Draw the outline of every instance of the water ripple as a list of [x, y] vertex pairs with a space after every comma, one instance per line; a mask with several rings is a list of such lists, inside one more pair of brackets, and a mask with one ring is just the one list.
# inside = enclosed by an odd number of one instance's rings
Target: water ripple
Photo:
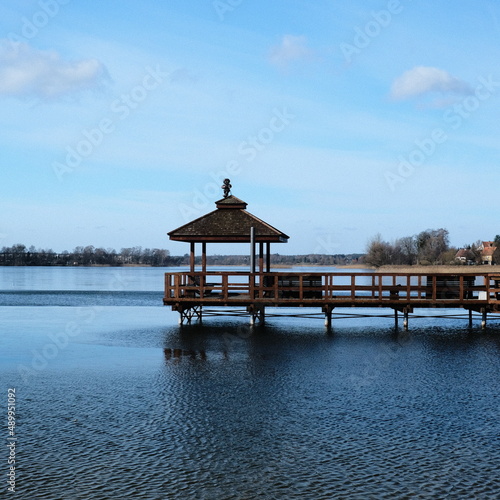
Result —
[[[118, 311], [110, 329], [95, 328], [95, 348], [109, 363], [87, 366], [79, 360], [79, 348], [67, 353], [72, 363], [47, 368], [20, 389], [18, 498], [33, 500], [126, 499], [315, 499], [499, 498], [500, 482], [497, 472], [500, 464], [500, 423], [499, 414], [500, 370], [498, 340], [494, 335], [465, 339], [461, 333], [413, 331], [410, 340], [403, 344], [391, 334], [371, 331], [350, 338], [348, 329], [331, 338], [303, 324], [296, 329], [264, 328], [245, 338], [224, 336], [224, 332], [238, 332], [226, 323], [202, 328], [128, 328], [122, 313]], [[161, 355], [155, 360], [116, 365], [113, 361], [126, 348], [141, 357], [139, 346], [157, 349]]]

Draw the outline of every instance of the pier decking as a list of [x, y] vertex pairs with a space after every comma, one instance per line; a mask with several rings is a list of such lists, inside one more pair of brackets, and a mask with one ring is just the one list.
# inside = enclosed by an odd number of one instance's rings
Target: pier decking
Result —
[[487, 313], [500, 313], [500, 274], [484, 273], [467, 273], [454, 275], [447, 273], [395, 273], [265, 272], [261, 273], [203, 271], [166, 273], [164, 303], [180, 313], [181, 322], [196, 318], [201, 319], [202, 307], [208, 306], [227, 307], [245, 307], [252, 321], [264, 321], [266, 307], [297, 307], [320, 308], [325, 315], [325, 324], [331, 326], [331, 314], [333, 309], [358, 307], [367, 308], [389, 308], [397, 312], [403, 313], [406, 327], [408, 323], [408, 316], [416, 308], [461, 308], [467, 311], [481, 313], [484, 327]]

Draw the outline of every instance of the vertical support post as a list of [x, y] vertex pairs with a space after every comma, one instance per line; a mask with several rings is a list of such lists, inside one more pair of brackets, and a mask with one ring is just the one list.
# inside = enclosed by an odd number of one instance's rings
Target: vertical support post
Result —
[[409, 320], [408, 308], [404, 308], [403, 315], [404, 313], [404, 317], [403, 326], [405, 330], [408, 330], [408, 318]]
[[250, 314], [250, 325], [254, 326], [257, 321], [260, 325], [264, 325], [265, 321], [265, 306], [259, 305], [254, 305], [252, 306], [248, 306], [247, 310]]
[[481, 309], [482, 315], [481, 328], [484, 330], [486, 328], [487, 318], [487, 313], [486, 308]]
[[473, 318], [472, 311], [470, 308], [468, 312], [469, 322], [469, 328], [472, 328], [473, 324]]
[[269, 273], [270, 271], [270, 242], [266, 242], [266, 272]]
[[263, 242], [259, 242], [259, 272], [262, 273], [264, 272], [264, 265], [263, 254], [264, 244]]
[[394, 310], [395, 318], [395, 329], [398, 329], [398, 310], [396, 309]]
[[323, 307], [323, 311], [325, 315], [325, 325], [328, 330], [330, 330], [332, 326], [332, 312], [333, 308], [331, 305], [327, 305]]
[[190, 245], [190, 271], [193, 272], [195, 271], [195, 242], [191, 242]]
[[255, 227], [252, 226], [250, 229], [250, 271], [251, 273], [255, 273]]
[[202, 272], [205, 273], [206, 273], [206, 261], [207, 263], [206, 254], [206, 242], [203, 242], [202, 245]]

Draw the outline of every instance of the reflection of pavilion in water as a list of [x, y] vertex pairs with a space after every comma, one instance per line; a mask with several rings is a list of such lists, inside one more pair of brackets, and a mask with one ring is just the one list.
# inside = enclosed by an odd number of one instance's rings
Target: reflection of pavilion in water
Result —
[[164, 348], [164, 355], [166, 360], [180, 360], [183, 358], [189, 358], [193, 360], [197, 360], [198, 359], [203, 361], [207, 359], [206, 353], [203, 349], [199, 351], [190, 349], [168, 348]]
[[[180, 314], [180, 323], [191, 323], [193, 317], [201, 321], [204, 315], [221, 315], [250, 316], [252, 324], [257, 321], [264, 324], [267, 307], [319, 308], [325, 316], [325, 324], [330, 327], [334, 308], [389, 308], [393, 310], [396, 326], [398, 321], [398, 312], [404, 315], [404, 327], [408, 325], [409, 314], [416, 308], [460, 308], [468, 311], [471, 326], [474, 312], [480, 313], [483, 327], [486, 323], [487, 313], [500, 313], [500, 274], [490, 273], [466, 273], [453, 275], [448, 273], [351, 273], [311, 272], [272, 272], [270, 265], [270, 243], [283, 243], [290, 239], [287, 235], [247, 211], [247, 203], [229, 193], [230, 182], [226, 178], [224, 186], [224, 198], [217, 201], [215, 210], [168, 233], [171, 240], [188, 242], [190, 246], [190, 272], [166, 273], [164, 303]], [[250, 243], [250, 268], [248, 272], [207, 271], [206, 258], [207, 243]], [[195, 267], [195, 244], [201, 244], [201, 270]], [[207, 307], [227, 308], [223, 311], [203, 309]], [[294, 314], [303, 317], [314, 313]]]

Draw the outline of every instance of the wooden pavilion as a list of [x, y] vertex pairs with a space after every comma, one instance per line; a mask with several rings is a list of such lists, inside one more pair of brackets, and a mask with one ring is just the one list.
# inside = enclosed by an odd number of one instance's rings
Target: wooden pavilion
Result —
[[202, 272], [206, 272], [206, 253], [207, 243], [251, 243], [250, 258], [250, 264], [251, 272], [255, 272], [255, 245], [259, 244], [259, 272], [270, 272], [270, 243], [286, 243], [290, 237], [246, 210], [247, 203], [229, 193], [225, 197], [217, 201], [215, 210], [168, 233], [170, 240], [190, 242], [190, 271], [195, 272], [195, 243], [201, 243], [201, 264]]

